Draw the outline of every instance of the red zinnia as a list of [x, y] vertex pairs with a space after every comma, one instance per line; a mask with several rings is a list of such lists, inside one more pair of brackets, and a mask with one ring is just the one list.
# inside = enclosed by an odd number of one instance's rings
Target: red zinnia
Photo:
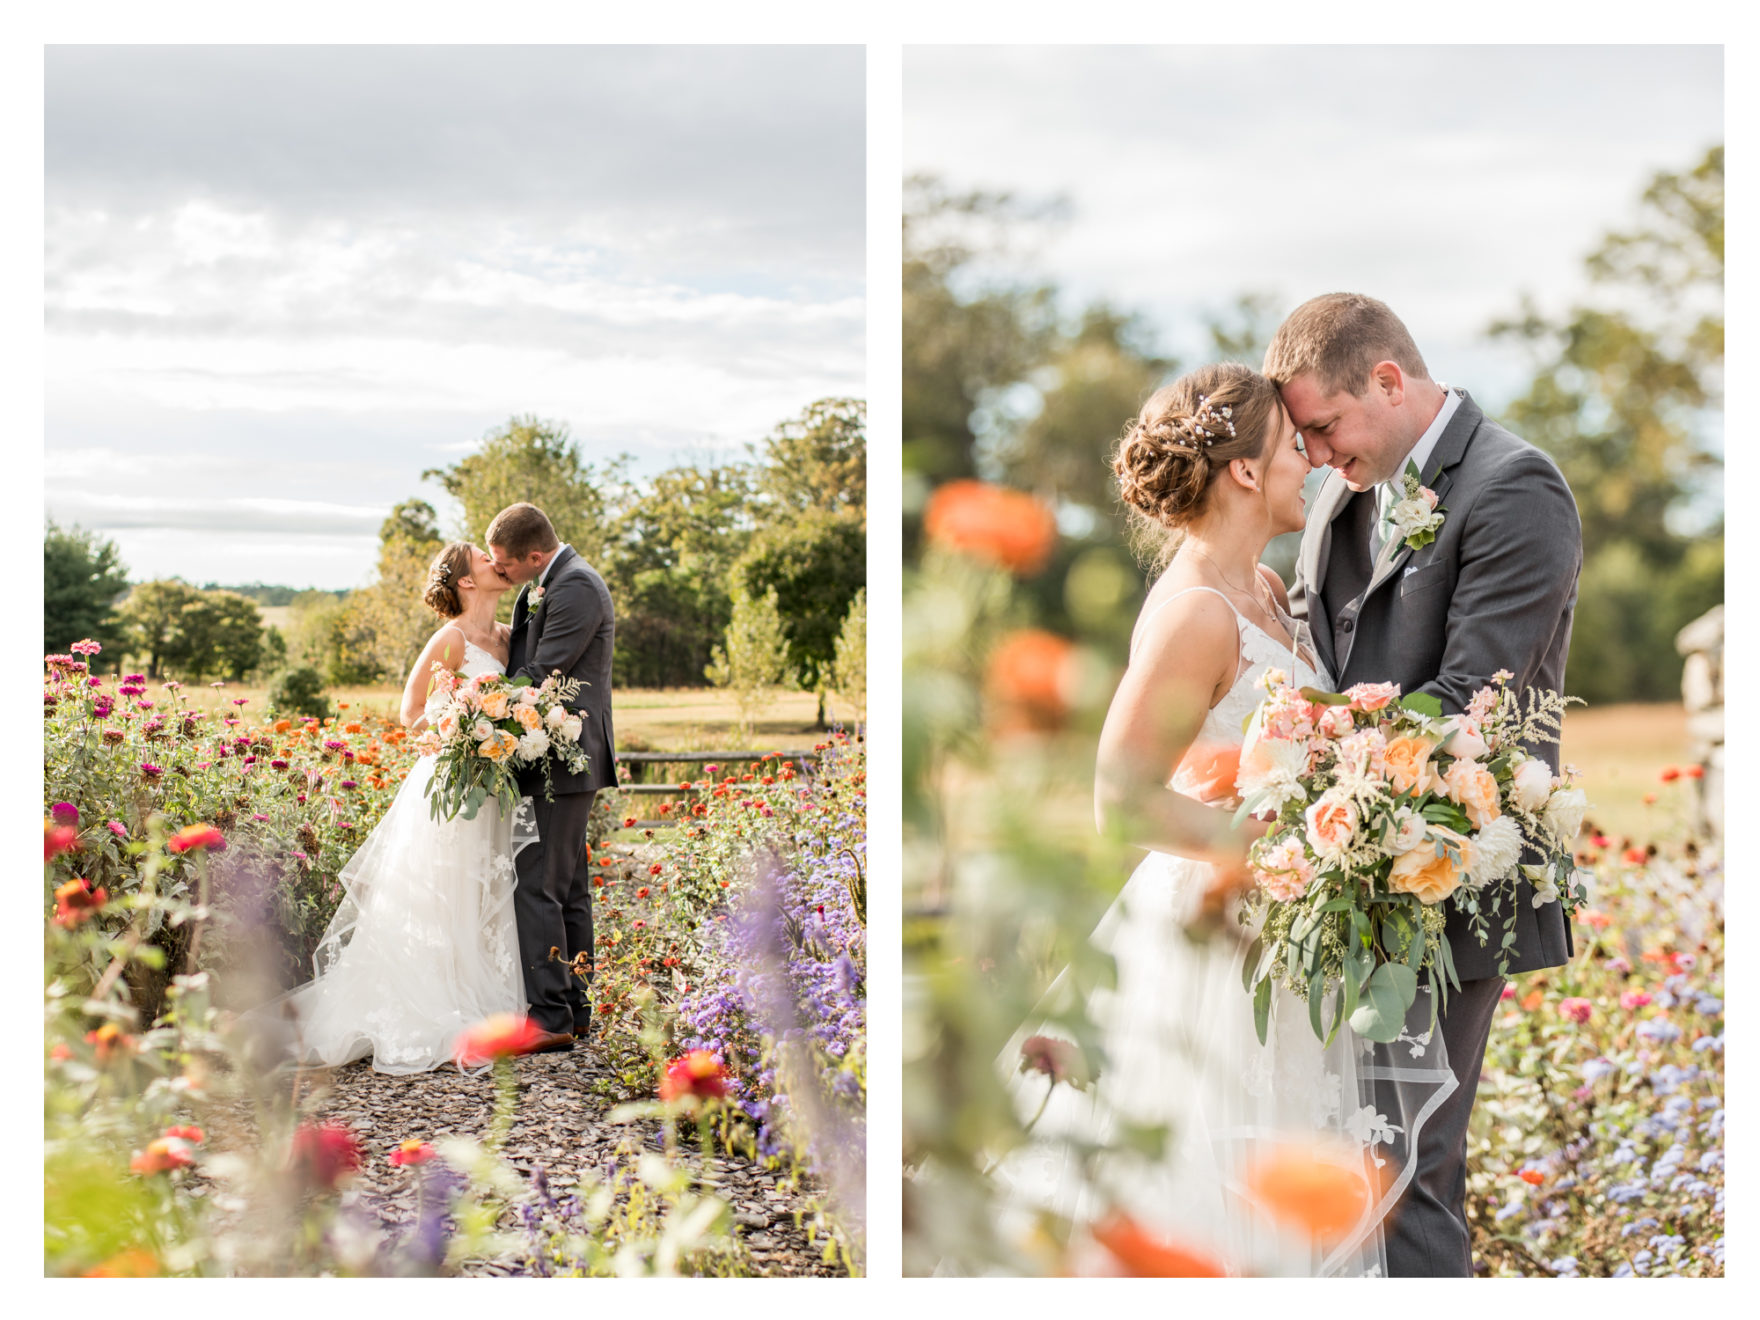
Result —
[[78, 830], [71, 826], [57, 825], [45, 819], [44, 826], [44, 861], [47, 862], [62, 853], [73, 849], [77, 846]]
[[293, 1140], [290, 1165], [303, 1181], [314, 1187], [329, 1191], [360, 1167], [362, 1153], [352, 1130], [342, 1126], [304, 1124], [296, 1132]]
[[134, 1038], [125, 1033], [114, 1023], [108, 1023], [88, 1033], [85, 1038], [88, 1044], [93, 1045], [98, 1062], [105, 1062], [116, 1053], [127, 1053], [133, 1049]]
[[659, 1083], [659, 1096], [662, 1101], [670, 1101], [688, 1096], [700, 1100], [725, 1098], [729, 1092], [728, 1074], [718, 1059], [708, 1051], [693, 1050], [668, 1065]]
[[419, 1166], [435, 1158], [436, 1152], [430, 1143], [419, 1139], [411, 1139], [403, 1142], [389, 1154], [389, 1162], [394, 1166]]
[[177, 832], [167, 843], [168, 849], [175, 854], [195, 850], [219, 850], [225, 848], [225, 838], [218, 829], [208, 824], [193, 824]]
[[527, 1016], [513, 1014], [496, 1014], [462, 1032], [455, 1042], [454, 1059], [462, 1066], [476, 1066], [500, 1058], [516, 1056], [528, 1052], [543, 1033], [541, 1028]]
[[948, 549], [997, 564], [1019, 574], [1037, 573], [1048, 562], [1056, 537], [1056, 520], [1050, 508], [1031, 494], [971, 480], [960, 480], [944, 484], [931, 495], [924, 512], [924, 530], [929, 540]]
[[1531, 1185], [1539, 1186], [1544, 1180], [1544, 1174], [1540, 1171], [1531, 1167], [1521, 1169], [1518, 1175], [1521, 1180]]
[[194, 1158], [190, 1143], [178, 1137], [166, 1136], [155, 1140], [130, 1160], [130, 1171], [145, 1175], [167, 1172], [194, 1164]]

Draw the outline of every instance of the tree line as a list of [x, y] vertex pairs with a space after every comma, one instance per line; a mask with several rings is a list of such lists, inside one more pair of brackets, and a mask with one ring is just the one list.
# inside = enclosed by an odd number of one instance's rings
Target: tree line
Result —
[[[1512, 293], [1512, 311], [1484, 329], [1488, 338], [1526, 348], [1532, 375], [1513, 399], [1477, 398], [1486, 411], [1556, 458], [1581, 512], [1585, 553], [1566, 686], [1591, 702], [1679, 699], [1682, 662], [1672, 641], [1680, 628], [1724, 598], [1721, 444], [1712, 438], [1721, 414], [1723, 355], [1723, 148], [1717, 145], [1687, 168], [1651, 178], [1630, 227], [1610, 231], [1585, 260], [1585, 297], [1561, 314], [1547, 315]], [[1150, 392], [1193, 365], [1161, 350], [1142, 316], [1101, 301], [1073, 308], [1053, 281], [1034, 276], [1025, 249], [1063, 218], [1059, 206], [995, 192], [961, 192], [932, 176], [907, 180], [904, 226], [904, 539], [909, 563], [919, 551], [921, 512], [934, 486], [973, 476], [1034, 492], [1057, 509], [1063, 535], [1051, 566], [1024, 586], [1040, 625], [1122, 652], [1147, 585], [1127, 546], [1107, 460], [1113, 442]], [[1201, 324], [1209, 359], [1259, 363], [1272, 330], [1295, 302], [1250, 289]], [[1297, 536], [1274, 540], [1266, 559], [1288, 577]]]
[[[563, 424], [530, 416], [513, 417], [458, 463], [421, 473], [462, 507], [457, 525], [442, 529], [435, 506], [418, 496], [399, 502], [381, 525], [374, 579], [356, 591], [288, 593], [256, 584], [241, 590], [201, 589], [175, 579], [129, 585], [114, 545], [78, 528], [48, 527], [45, 538], [45, 645], [58, 651], [85, 635], [122, 649], [153, 673], [190, 678], [262, 676], [290, 666], [310, 666], [332, 687], [402, 680], [436, 623], [420, 600], [429, 563], [449, 538], [477, 542], [498, 509], [524, 499], [545, 508], [558, 534], [605, 577], [617, 610], [614, 674], [620, 687], [701, 686], [717, 659], [730, 684], [728, 630], [742, 601], [773, 612], [783, 652], [764, 677], [765, 684], [795, 684], [824, 698], [838, 684], [837, 655], [866, 579], [865, 404], [855, 398], [816, 400], [735, 461], [677, 466], [638, 480], [629, 454], [599, 463], [587, 461]], [[267, 628], [248, 593], [289, 609], [288, 629]]]

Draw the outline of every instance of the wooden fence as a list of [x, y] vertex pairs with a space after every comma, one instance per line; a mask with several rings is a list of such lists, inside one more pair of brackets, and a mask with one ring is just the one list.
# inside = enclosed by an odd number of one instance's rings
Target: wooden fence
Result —
[[[809, 749], [773, 749], [769, 751], [732, 750], [648, 751], [619, 752], [615, 758], [620, 765], [629, 768], [666, 765], [723, 767], [730, 765], [756, 764], [768, 757], [780, 757], [804, 776], [815, 775], [819, 767], [818, 756]], [[639, 797], [695, 798], [701, 790], [691, 778], [677, 782], [647, 783], [619, 783], [617, 793]], [[654, 819], [638, 819], [636, 828], [655, 828], [678, 824], [678, 818], [662, 816]]]

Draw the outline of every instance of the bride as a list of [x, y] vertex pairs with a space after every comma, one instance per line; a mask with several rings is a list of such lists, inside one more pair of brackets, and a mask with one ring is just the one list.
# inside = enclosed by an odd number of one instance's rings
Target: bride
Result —
[[[1264, 1046], [1259, 1043], [1241, 973], [1248, 933], [1236, 922], [1248, 848], [1268, 827], [1250, 818], [1235, 824], [1232, 773], [1215, 788], [1214, 753], [1239, 747], [1265, 671], [1279, 668], [1299, 685], [1331, 689], [1332, 679], [1301, 641], [1281, 579], [1258, 561], [1271, 537], [1303, 527], [1304, 445], [1270, 381], [1242, 365], [1201, 367], [1151, 396], [1119, 443], [1112, 460], [1121, 495], [1165, 565], [1135, 624], [1128, 663], [1100, 735], [1096, 777], [1097, 822], [1149, 851], [1090, 939], [1116, 966], [1116, 987], [1092, 993], [1085, 1007], [1101, 1042], [1092, 1084], [1075, 1090], [1050, 1066], [1018, 1072], [1010, 1088], [1030, 1136], [997, 1170], [1014, 1217], [1050, 1213], [1076, 1230], [1076, 1253], [1110, 1236], [1100, 1221], [1127, 1222], [1232, 1274], [1325, 1275], [1382, 1273], [1381, 1223], [1411, 1177], [1402, 1155], [1424, 1117], [1454, 1085], [1437, 1040], [1409, 1031], [1398, 1062], [1342, 1028], [1328, 1048], [1312, 1032], [1305, 1003], [1279, 990]], [[1293, 1231], [1262, 1171], [1290, 1148], [1344, 1152], [1364, 1194], [1353, 1224], [1320, 1238]], [[1165, 1129], [1158, 1156], [1130, 1149], [1132, 1129]]]
[[[536, 838], [525, 811], [498, 813], [490, 803], [472, 819], [434, 820], [426, 795], [435, 757], [418, 758], [382, 819], [339, 875], [345, 894], [314, 956], [315, 980], [289, 993], [281, 1008], [296, 1032], [295, 1057], [304, 1065], [335, 1066], [370, 1055], [377, 1072], [407, 1074], [430, 1070], [450, 1060], [459, 1032], [493, 1014], [523, 1012], [526, 1007], [512, 904], [517, 849]], [[434, 661], [467, 676], [506, 672], [509, 630], [494, 620], [499, 595], [509, 587], [484, 551], [466, 542], [442, 548], [432, 563], [423, 600], [445, 621], [429, 640], [407, 678], [400, 718], [412, 730], [423, 729], [448, 695], [429, 691]]]

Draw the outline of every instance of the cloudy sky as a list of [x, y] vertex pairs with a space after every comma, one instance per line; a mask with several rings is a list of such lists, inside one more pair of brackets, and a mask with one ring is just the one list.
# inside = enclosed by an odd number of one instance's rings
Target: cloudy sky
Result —
[[49, 47], [45, 67], [46, 514], [114, 538], [133, 576], [348, 587], [370, 576], [379, 522], [396, 501], [417, 495], [455, 513], [421, 470], [455, 461], [515, 412], [565, 421], [590, 460], [630, 451], [648, 473], [678, 462], [726, 457], [825, 394], [864, 394], [864, 63], [860, 47], [302, 47]]
[[1529, 293], [1545, 308], [1561, 308], [1585, 292], [1582, 261], [1607, 229], [1631, 223], [1638, 198], [1654, 170], [1687, 168], [1722, 137], [1723, 59], [1719, 47], [1428, 46], [1430, 47], [916, 47], [905, 50], [905, 170], [940, 173], [949, 184], [1067, 197], [1073, 214], [1033, 259], [1077, 298], [1103, 297], [1147, 315], [1165, 346], [1189, 360], [1204, 351], [1200, 315], [1251, 289], [1275, 295], [1280, 313], [1318, 293], [1345, 288], [1376, 294], [1402, 314], [1437, 378], [1466, 386], [1491, 405], [1516, 393], [1525, 360], [1516, 349], [1486, 345], [1483, 328]]

